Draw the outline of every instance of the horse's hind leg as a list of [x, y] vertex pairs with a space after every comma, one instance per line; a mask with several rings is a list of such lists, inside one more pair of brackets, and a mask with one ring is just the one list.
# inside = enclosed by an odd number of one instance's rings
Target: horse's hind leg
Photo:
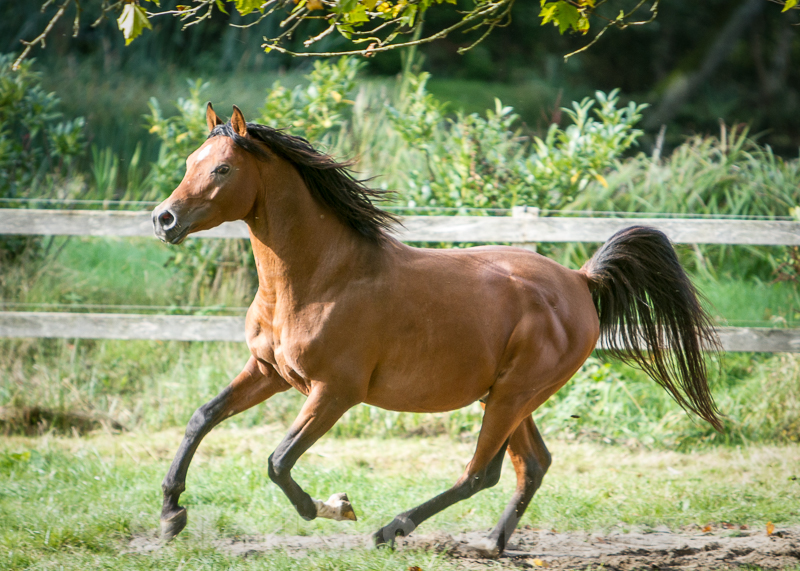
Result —
[[189, 421], [183, 440], [162, 484], [163, 494], [163, 503], [161, 517], [161, 540], [170, 541], [185, 527], [187, 520], [186, 509], [178, 505], [180, 495], [185, 489], [185, 480], [190, 462], [201, 441], [215, 426], [227, 418], [257, 405], [276, 393], [287, 390], [290, 386], [268, 365], [260, 365], [252, 356], [243, 371], [224, 389], [213, 399], [196, 410]]
[[376, 532], [373, 536], [376, 545], [393, 543], [395, 536], [406, 536], [425, 520], [446, 508], [483, 490], [493, 486], [499, 481], [503, 458], [510, 436], [521, 419], [522, 412], [518, 404], [510, 401], [490, 398], [487, 405], [475, 453], [462, 476], [452, 488], [424, 503], [395, 517], [393, 521]]
[[503, 513], [497, 525], [487, 539], [487, 546], [490, 551], [502, 552], [535, 493], [541, 484], [543, 478], [551, 463], [551, 457], [531, 416], [527, 418], [516, 428], [509, 441], [508, 452], [514, 467], [517, 478], [517, 487], [509, 503]]

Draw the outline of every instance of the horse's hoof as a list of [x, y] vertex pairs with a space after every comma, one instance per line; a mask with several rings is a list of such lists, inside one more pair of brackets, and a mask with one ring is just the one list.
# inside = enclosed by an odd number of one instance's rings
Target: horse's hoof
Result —
[[313, 500], [316, 507], [316, 513], [317, 517], [321, 517], [338, 521], [357, 521], [357, 517], [350, 502], [346, 493], [333, 494], [325, 503], [319, 500]]
[[491, 559], [497, 559], [501, 553], [501, 550], [497, 543], [487, 538], [483, 540], [468, 544], [462, 544], [458, 546], [457, 550], [461, 555], [472, 558]]
[[180, 510], [167, 518], [162, 518], [160, 521], [161, 532], [160, 537], [161, 542], [165, 543], [170, 541], [184, 529], [187, 523], [187, 512], [185, 508], [180, 508]]
[[395, 546], [395, 541], [394, 537], [387, 539], [387, 535], [384, 527], [373, 534], [372, 538], [374, 543], [375, 547], [379, 549], [387, 549], [394, 550]]
[[416, 526], [406, 515], [396, 516], [394, 520], [373, 534], [373, 541], [377, 547], [389, 547], [394, 549], [395, 543], [395, 538], [399, 536], [406, 537], [415, 530]]

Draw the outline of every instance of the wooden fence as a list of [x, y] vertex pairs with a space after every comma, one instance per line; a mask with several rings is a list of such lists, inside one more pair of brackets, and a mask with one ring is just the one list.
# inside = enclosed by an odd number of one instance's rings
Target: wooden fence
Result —
[[[800, 223], [791, 221], [696, 219], [540, 217], [535, 209], [516, 208], [510, 216], [402, 216], [403, 226], [395, 229], [396, 237], [407, 242], [502, 242], [522, 244], [541, 242], [603, 242], [618, 230], [632, 225], [643, 224], [661, 229], [676, 243], [800, 246]], [[38, 337], [215, 341], [244, 341], [244, 318], [238, 317], [32, 312], [0, 312], [0, 337]], [[146, 212], [0, 209], [0, 234], [141, 237], [153, 237], [151, 215]], [[800, 352], [800, 330], [765, 328], [724, 328], [719, 329], [724, 350], [733, 351]], [[198, 238], [248, 238], [247, 227], [241, 222], [224, 224], [214, 229], [192, 235]]]

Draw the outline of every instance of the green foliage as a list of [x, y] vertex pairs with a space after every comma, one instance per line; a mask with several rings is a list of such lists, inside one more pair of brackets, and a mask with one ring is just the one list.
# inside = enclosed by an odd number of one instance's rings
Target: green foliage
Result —
[[157, 99], [151, 98], [149, 103], [150, 113], [146, 118], [146, 123], [151, 134], [155, 134], [161, 141], [158, 160], [152, 167], [152, 179], [157, 199], [165, 198], [180, 182], [183, 177], [186, 158], [207, 138], [208, 130], [205, 119], [205, 104], [201, 95], [208, 85], [201, 80], [189, 81], [189, 98], [179, 97], [175, 103], [178, 112], [177, 115], [165, 116]]
[[[32, 69], [32, 61], [23, 62], [18, 72], [11, 69], [13, 58], [12, 54], [0, 54], [0, 198], [17, 198], [42, 193], [41, 188], [63, 183], [73, 172], [73, 167], [85, 150], [83, 117], [62, 121], [60, 101], [55, 93], [46, 91], [41, 87], [41, 75]], [[23, 255], [27, 251], [32, 254], [40, 242], [38, 238], [29, 239], [16, 236], [1, 236], [0, 241], [0, 261], [10, 261]]]
[[316, 61], [311, 72], [306, 77], [307, 85], [299, 85], [289, 90], [276, 81], [268, 93], [259, 118], [253, 119], [257, 122], [287, 129], [291, 133], [305, 138], [319, 144], [329, 143], [335, 134], [345, 128], [354, 102], [348, 98], [357, 86], [358, 72], [364, 67], [362, 62], [352, 58], [341, 58], [335, 61], [329, 60]]
[[[569, 208], [582, 211], [601, 211], [661, 213], [679, 216], [693, 215], [762, 217], [791, 216], [794, 208], [800, 203], [800, 161], [784, 159], [775, 155], [770, 147], [761, 145], [748, 135], [747, 129], [728, 129], [723, 125], [719, 137], [694, 136], [675, 149], [668, 158], [662, 159], [656, 151], [652, 157], [640, 154], [619, 163], [608, 176], [606, 185], [596, 185], [579, 194]], [[784, 248], [761, 248], [738, 246], [699, 246], [694, 249], [694, 256], [683, 259], [699, 271], [715, 276], [728, 275], [741, 280], [756, 279], [768, 282], [775, 278], [773, 272], [787, 256]], [[586, 253], [581, 251], [574, 260], [584, 259]]]
[[[302, 136], [318, 144], [325, 144], [346, 126], [353, 103], [348, 97], [355, 88], [357, 75], [362, 64], [354, 59], [342, 58], [335, 62], [328, 60], [315, 62], [313, 70], [306, 76], [307, 84], [288, 89], [277, 80], [267, 92], [264, 105], [257, 116], [246, 116], [248, 121], [284, 128], [293, 134]], [[158, 160], [153, 167], [153, 182], [161, 197], [166, 197], [179, 183], [183, 176], [186, 157], [204, 142], [209, 132], [205, 120], [205, 96], [210, 84], [197, 80], [189, 82], [189, 96], [180, 98], [174, 103], [178, 111], [177, 115], [165, 116], [157, 99], [150, 99], [150, 114], [145, 118], [150, 133], [155, 134], [161, 141]]]
[[147, 12], [140, 6], [133, 2], [126, 2], [122, 7], [122, 12], [117, 20], [118, 26], [125, 39], [125, 44], [128, 45], [146, 29], [152, 29], [152, 25], [148, 19]]
[[553, 1], [545, 0], [540, 0], [541, 10], [539, 15], [542, 20], [541, 26], [551, 23], [556, 26], [561, 34], [569, 30], [582, 33], [586, 33], [589, 28], [589, 21], [585, 14], [585, 8], [594, 7], [594, 0], [579, 1], [578, 5], [562, 0]]
[[[488, 110], [485, 118], [477, 114], [458, 114], [452, 119], [445, 119], [442, 106], [424, 90], [428, 75], [408, 77], [408, 90], [396, 106], [390, 106], [388, 112], [393, 125], [407, 143], [425, 156], [425, 169], [409, 170], [407, 181], [412, 205], [456, 207], [508, 208], [521, 204], [550, 209], [564, 208], [594, 180], [606, 185], [604, 176], [642, 132], [633, 126], [640, 120], [643, 106], [632, 103], [618, 110], [618, 92], [596, 93], [596, 101], [586, 99], [564, 110], [573, 122], [565, 130], [553, 123], [544, 139], [534, 136], [533, 141], [512, 129], [517, 118], [512, 109], [495, 100], [495, 111]], [[589, 114], [594, 106], [595, 118]]]
[[85, 120], [81, 117], [70, 120], [62, 120], [59, 97], [53, 92], [48, 93], [42, 88], [40, 74], [32, 70], [32, 62], [25, 62], [18, 71], [11, 71], [13, 56], [9, 54], [0, 54], [0, 197], [17, 197], [26, 194], [30, 188], [47, 177], [56, 177], [68, 174], [76, 159], [82, 156], [85, 146], [83, 131]]

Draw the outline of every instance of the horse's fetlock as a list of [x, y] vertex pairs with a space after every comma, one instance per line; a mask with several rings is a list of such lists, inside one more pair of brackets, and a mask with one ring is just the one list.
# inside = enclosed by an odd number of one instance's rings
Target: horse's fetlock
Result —
[[177, 482], [167, 478], [166, 477], [162, 484], [162, 488], [163, 494], [165, 498], [170, 497], [176, 498], [182, 494], [185, 490], [185, 482]]
[[299, 503], [293, 505], [294, 506], [299, 515], [306, 521], [310, 521], [317, 518], [317, 508], [312, 498], [306, 493]]

